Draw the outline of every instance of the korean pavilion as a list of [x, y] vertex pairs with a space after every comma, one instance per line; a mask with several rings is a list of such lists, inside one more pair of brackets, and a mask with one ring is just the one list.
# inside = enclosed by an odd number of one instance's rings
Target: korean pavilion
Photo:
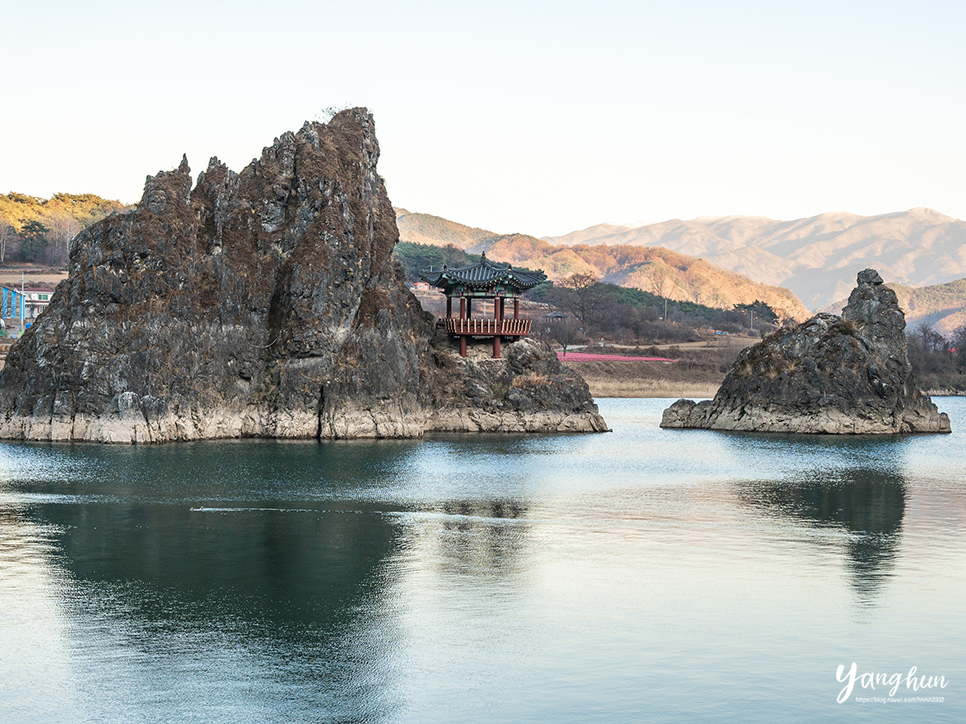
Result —
[[[462, 268], [445, 268], [441, 271], [427, 272], [421, 276], [429, 284], [442, 290], [446, 297], [446, 318], [439, 323], [452, 335], [459, 339], [460, 356], [467, 357], [467, 337], [493, 337], [493, 358], [501, 358], [501, 340], [514, 341], [529, 334], [532, 320], [520, 318], [520, 294], [547, 279], [543, 271], [530, 271], [514, 270], [511, 265], [490, 263], [483, 252], [478, 263]], [[493, 300], [493, 318], [472, 317], [474, 300], [481, 300]], [[506, 318], [506, 302], [510, 298], [513, 302], [512, 318]], [[459, 299], [458, 317], [453, 314], [453, 299]]]

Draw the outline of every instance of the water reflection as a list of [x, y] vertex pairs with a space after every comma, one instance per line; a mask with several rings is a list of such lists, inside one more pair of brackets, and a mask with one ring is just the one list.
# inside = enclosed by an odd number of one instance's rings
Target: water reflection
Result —
[[267, 500], [301, 501], [355, 498], [368, 492], [381, 493], [381, 484], [406, 472], [420, 442], [409, 440], [340, 441], [324, 443], [279, 440], [223, 440], [155, 446], [109, 446], [90, 444], [0, 444], [0, 484], [3, 492], [41, 495], [102, 496], [104, 502], [187, 502], [195, 505], [220, 501]]
[[[415, 441], [332, 443], [217, 442], [145, 448], [0, 444], [0, 720], [17, 722], [334, 721], [448, 722], [453, 721], [833, 721], [905, 721], [907, 708], [839, 706], [833, 664], [855, 660], [864, 666], [919, 666], [961, 682], [963, 637], [956, 626], [965, 592], [963, 515], [966, 454], [956, 435], [892, 440], [774, 438], [660, 430], [664, 401], [608, 401], [612, 435], [505, 438], [466, 436]], [[963, 705], [958, 699], [939, 712], [962, 721]]]
[[527, 520], [528, 507], [518, 501], [506, 500], [455, 500], [445, 501], [399, 516], [406, 529], [405, 544], [411, 558], [422, 560], [439, 575], [451, 578], [470, 576], [476, 581], [485, 579], [495, 583], [506, 584], [507, 577], [519, 572], [524, 565], [531, 521]]
[[[385, 684], [386, 641], [370, 632], [379, 623], [367, 602], [380, 596], [382, 565], [396, 545], [393, 524], [382, 514], [327, 505], [325, 509], [265, 506], [192, 510], [186, 505], [112, 504], [37, 505], [26, 517], [45, 521], [46, 529], [56, 531], [45, 550], [29, 540], [10, 540], [30, 525], [5, 526], [3, 568], [25, 549], [44, 554], [47, 568], [59, 568], [61, 582], [53, 587], [50, 579], [38, 583], [37, 597], [63, 600], [63, 617], [72, 622], [73, 649], [66, 654], [76, 667], [69, 677], [80, 690], [79, 703], [98, 702], [92, 715], [103, 715], [133, 696], [144, 708], [134, 712], [137, 721], [170, 721], [190, 712], [209, 721], [228, 721], [258, 713], [271, 720], [297, 720], [329, 712], [331, 720], [384, 719], [392, 709]], [[196, 695], [192, 701], [173, 702], [167, 694], [184, 686], [188, 679]], [[125, 660], [124, 677], [104, 682], [104, 669], [116, 673], [118, 659]]]
[[907, 497], [906, 485], [902, 476], [893, 470], [860, 468], [839, 471], [831, 477], [825, 476], [819, 481], [801, 478], [778, 482], [758, 481], [737, 484], [739, 498], [744, 504], [770, 515], [775, 515], [821, 528], [831, 527], [848, 531], [845, 547], [850, 580], [861, 605], [872, 605], [880, 588], [890, 576], [900, 549], [902, 526]]

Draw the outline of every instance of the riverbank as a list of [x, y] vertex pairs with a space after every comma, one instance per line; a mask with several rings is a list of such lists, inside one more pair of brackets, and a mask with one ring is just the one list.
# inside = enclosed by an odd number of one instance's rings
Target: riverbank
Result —
[[683, 397], [696, 398], [713, 397], [725, 375], [715, 370], [695, 368], [679, 362], [595, 361], [578, 362], [562, 359], [564, 363], [580, 374], [587, 382], [594, 398], [666, 398]]
[[677, 345], [658, 345], [645, 348], [633, 347], [589, 347], [557, 354], [562, 362], [576, 371], [586, 380], [594, 398], [708, 398], [713, 397], [738, 353], [756, 340], [741, 337]]
[[54, 288], [61, 281], [67, 278], [67, 272], [44, 266], [29, 266], [25, 265], [16, 267], [5, 266], [0, 268], [0, 286], [18, 289], [22, 283], [26, 286], [33, 286], [48, 285]]
[[[671, 348], [665, 347], [659, 351], [668, 358], [638, 357], [614, 354], [592, 354], [583, 350], [558, 354], [559, 359], [567, 366], [579, 373], [586, 381], [594, 398], [713, 398], [732, 363], [725, 359], [731, 354], [726, 351], [682, 346]], [[935, 385], [936, 379], [927, 377], [924, 384], [918, 385], [931, 397], [966, 397], [966, 391], [960, 387]], [[648, 348], [649, 353], [657, 348]]]
[[960, 373], [949, 373], [945, 374], [928, 374], [918, 378], [919, 387], [931, 396], [966, 396], [966, 374]]

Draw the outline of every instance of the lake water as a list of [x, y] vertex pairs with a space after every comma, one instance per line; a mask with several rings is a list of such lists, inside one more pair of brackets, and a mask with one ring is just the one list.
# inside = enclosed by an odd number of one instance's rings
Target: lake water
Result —
[[[953, 435], [883, 438], [783, 437], [658, 429], [665, 400], [600, 400], [612, 434], [574, 436], [445, 436], [418, 441], [314, 442], [226, 441], [148, 447], [0, 444], [0, 721], [9, 722], [864, 722], [963, 722], [966, 711], [966, 399], [937, 399], [952, 421]], [[887, 683], [863, 689], [861, 680], [841, 705], [837, 666], [904, 678], [892, 697]], [[905, 682], [913, 665], [919, 675], [944, 677], [945, 688], [910, 690]]]

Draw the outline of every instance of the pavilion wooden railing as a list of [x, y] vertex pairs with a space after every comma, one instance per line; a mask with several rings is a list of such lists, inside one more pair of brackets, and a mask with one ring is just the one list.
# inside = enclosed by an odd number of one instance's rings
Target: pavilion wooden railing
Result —
[[449, 318], [444, 320], [447, 333], [458, 335], [504, 336], [527, 336], [530, 331], [532, 319], [505, 319], [501, 320], [481, 318], [462, 319], [458, 318]]

